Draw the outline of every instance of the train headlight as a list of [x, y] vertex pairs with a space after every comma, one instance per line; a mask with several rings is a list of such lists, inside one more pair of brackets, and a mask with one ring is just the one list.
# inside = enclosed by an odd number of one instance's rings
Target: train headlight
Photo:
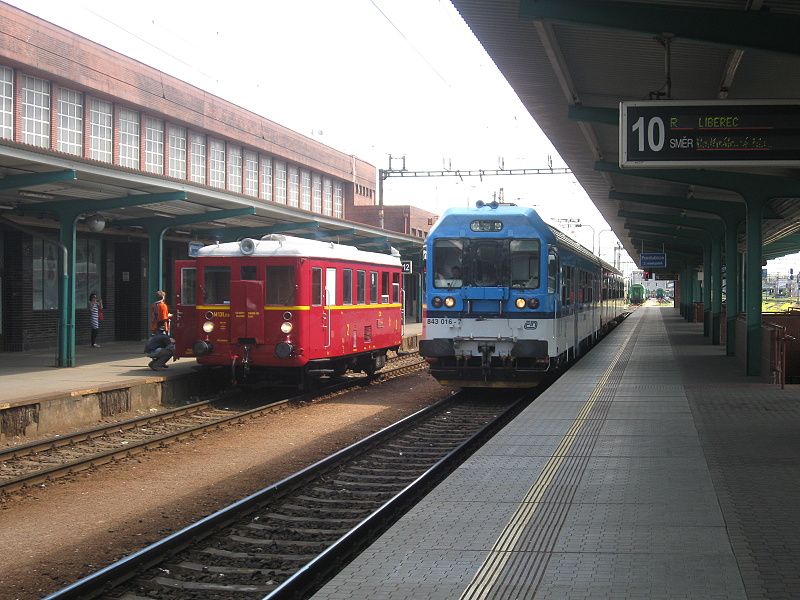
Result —
[[213, 332], [214, 328], [214, 323], [211, 321], [205, 321], [202, 326], [202, 330], [207, 334]]
[[443, 304], [443, 299], [437, 296], [432, 298], [431, 303], [434, 308], [441, 308]]
[[532, 309], [535, 309], [539, 307], [540, 303], [540, 302], [538, 298], [530, 298], [528, 301], [528, 307]]
[[290, 322], [283, 322], [280, 327], [281, 332], [285, 334], [290, 334], [293, 329], [293, 324]]
[[515, 304], [516, 308], [521, 309], [525, 308], [526, 304], [526, 300], [523, 298], [517, 298], [515, 302]]
[[455, 306], [456, 302], [454, 298], [452, 297], [447, 297], [444, 299], [444, 303], [445, 307], [449, 308], [453, 308]]

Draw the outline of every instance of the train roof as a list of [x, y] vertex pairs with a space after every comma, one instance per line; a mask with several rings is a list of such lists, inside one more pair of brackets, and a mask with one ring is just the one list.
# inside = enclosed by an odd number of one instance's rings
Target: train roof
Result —
[[271, 234], [258, 239], [246, 238], [237, 242], [221, 243], [203, 247], [198, 252], [198, 257], [239, 257], [244, 256], [267, 257], [302, 257], [330, 259], [375, 264], [397, 267], [402, 266], [399, 257], [382, 253], [363, 251], [356, 247], [283, 235]]
[[581, 257], [596, 263], [611, 272], [621, 274], [621, 272], [610, 264], [596, 256], [589, 250], [558, 229], [544, 222], [535, 210], [531, 208], [509, 204], [490, 203], [472, 208], [449, 208], [435, 224], [429, 233], [428, 239], [433, 240], [439, 237], [466, 237], [474, 234], [470, 228], [472, 222], [479, 219], [495, 219], [503, 221], [503, 230], [499, 232], [482, 232], [481, 235], [492, 237], [515, 238], [533, 234], [544, 242], [565, 247]]

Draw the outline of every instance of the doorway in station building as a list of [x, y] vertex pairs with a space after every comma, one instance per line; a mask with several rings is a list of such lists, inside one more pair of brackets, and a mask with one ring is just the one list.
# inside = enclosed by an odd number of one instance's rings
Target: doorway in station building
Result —
[[146, 307], [143, 301], [143, 257], [147, 254], [142, 244], [134, 242], [116, 242], [115, 247], [115, 262], [114, 321], [115, 339], [120, 341], [127, 340], [140, 340], [147, 335], [149, 326]]

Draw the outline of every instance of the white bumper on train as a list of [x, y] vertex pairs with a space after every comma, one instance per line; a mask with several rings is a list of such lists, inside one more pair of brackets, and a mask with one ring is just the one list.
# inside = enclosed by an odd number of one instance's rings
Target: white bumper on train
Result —
[[[551, 319], [468, 318], [428, 317], [425, 319], [423, 340], [431, 342], [438, 340], [452, 340], [452, 351], [454, 356], [473, 357], [485, 356], [487, 346], [492, 346], [491, 355], [496, 357], [519, 356], [554, 357], [558, 355], [558, 346], [556, 342], [555, 321]], [[429, 343], [423, 345], [432, 349], [436, 346]]]

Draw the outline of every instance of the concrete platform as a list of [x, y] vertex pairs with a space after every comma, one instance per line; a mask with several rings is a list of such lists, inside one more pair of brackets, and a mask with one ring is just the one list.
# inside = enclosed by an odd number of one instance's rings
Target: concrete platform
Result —
[[510, 424], [314, 596], [318, 599], [371, 598], [375, 599], [654, 598], [800, 598], [800, 452], [800, 388], [782, 389], [741, 376], [736, 361], [702, 337], [702, 325], [685, 323], [673, 309], [640, 308]]
[[[0, 443], [12, 438], [41, 436], [87, 426], [104, 418], [123, 413], [159, 408], [177, 399], [182, 401], [190, 395], [189, 376], [196, 374], [197, 360], [183, 358], [176, 362], [168, 362], [169, 370], [155, 372], [147, 367], [149, 360], [142, 352], [145, 341], [104, 343], [100, 349], [82, 345], [76, 348], [76, 368], [57, 368], [55, 350], [14, 353], [0, 353]], [[416, 350], [422, 324], [406, 325], [403, 350]]]

